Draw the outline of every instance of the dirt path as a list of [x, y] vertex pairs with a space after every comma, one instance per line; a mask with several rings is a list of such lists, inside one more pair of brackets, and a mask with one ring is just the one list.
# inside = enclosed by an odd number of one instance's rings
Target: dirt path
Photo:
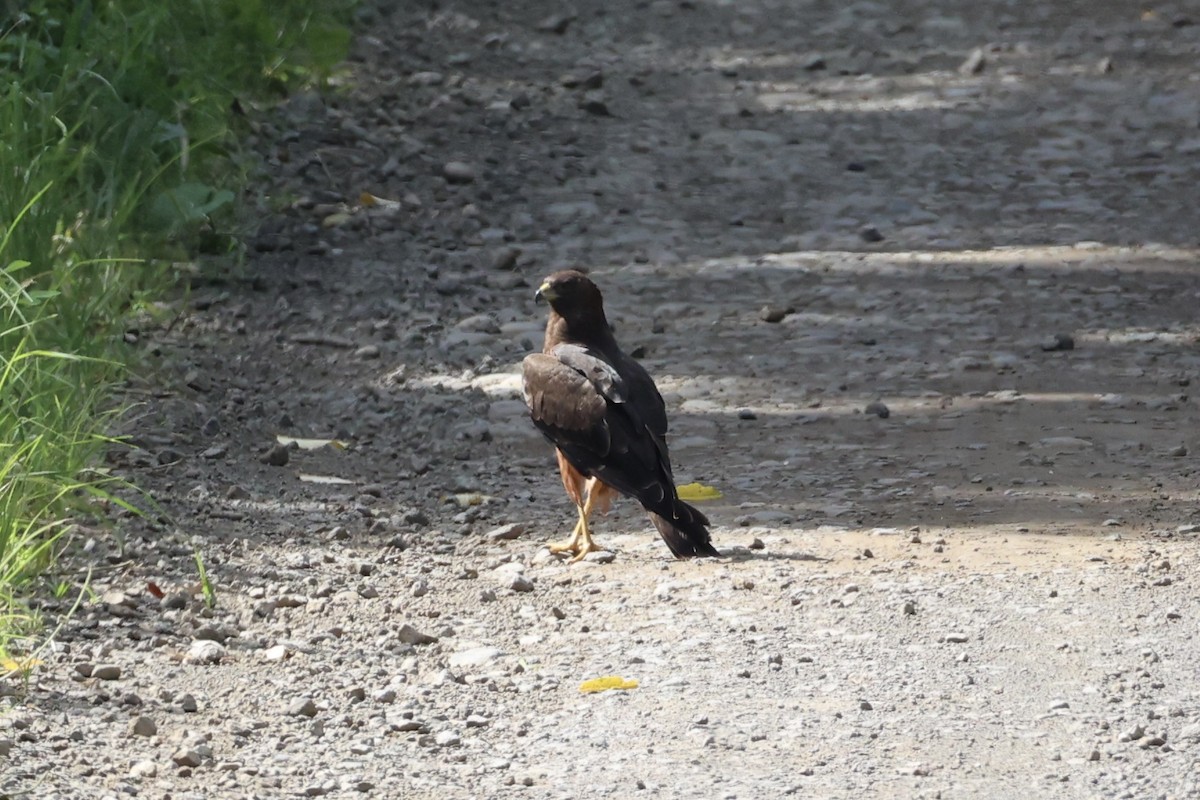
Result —
[[[1180, 2], [1142, 15], [1124, 3], [618, 2], [455, 4], [433, 11], [368, 12], [345, 88], [329, 98], [296, 97], [260, 131], [273, 189], [244, 274], [213, 277], [172, 330], [143, 332], [164, 363], [127, 430], [140, 449], [113, 454], [113, 467], [150, 491], [163, 510], [155, 520], [126, 519], [123, 551], [98, 532], [80, 537], [79, 564], [97, 562], [96, 595], [67, 625], [22, 698], [6, 698], [0, 721], [0, 794], [39, 798], [376, 798], [1191, 797], [1200, 792], [1196, 570], [1197, 480], [1197, 186], [1200, 182], [1200, 20]], [[602, 286], [622, 344], [640, 350], [668, 400], [678, 478], [716, 485], [725, 497], [706, 506], [723, 561], [673, 563], [638, 509], [623, 505], [597, 526], [615, 559], [567, 566], [541, 548], [574, 521], [545, 446], [525, 418], [515, 378], [521, 357], [540, 342], [543, 312], [531, 299], [540, 276], [563, 265], [588, 266]], [[285, 465], [263, 463], [277, 435], [345, 439], [350, 448], [289, 452]], [[580, 682], [609, 674], [638, 680], [634, 691], [581, 695]], [[204, 607], [193, 561], [198, 549], [216, 586], [216, 609]]]

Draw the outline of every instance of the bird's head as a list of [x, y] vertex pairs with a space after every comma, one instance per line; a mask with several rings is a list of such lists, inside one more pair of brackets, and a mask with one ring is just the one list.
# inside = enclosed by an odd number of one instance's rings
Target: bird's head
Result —
[[542, 283], [535, 294], [535, 301], [545, 300], [555, 312], [566, 320], [569, 324], [586, 321], [605, 321], [602, 295], [597, 285], [581, 272], [574, 270], [564, 270], [549, 275]]

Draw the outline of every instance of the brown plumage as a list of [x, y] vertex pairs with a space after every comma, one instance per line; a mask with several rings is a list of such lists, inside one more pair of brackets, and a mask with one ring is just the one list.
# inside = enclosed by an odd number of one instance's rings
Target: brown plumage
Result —
[[579, 271], [556, 271], [543, 282], [535, 297], [548, 301], [551, 307], [542, 353], [528, 355], [523, 362], [523, 389], [533, 422], [555, 447], [564, 487], [580, 513], [571, 540], [550, 546], [556, 552], [571, 552], [579, 559], [595, 548], [588, 522], [592, 510], [606, 510], [618, 493], [635, 498], [643, 505], [671, 552], [677, 557], [720, 556], [711, 543], [706, 516], [677, 497], [665, 438], [668, 426], [664, 402], [650, 376], [639, 363], [620, 350], [604, 313], [602, 295], [594, 283]]

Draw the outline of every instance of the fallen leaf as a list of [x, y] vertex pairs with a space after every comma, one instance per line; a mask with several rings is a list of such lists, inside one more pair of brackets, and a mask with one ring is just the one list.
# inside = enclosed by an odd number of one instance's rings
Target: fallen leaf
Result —
[[485, 504], [495, 500], [495, 498], [490, 496], [479, 493], [457, 493], [443, 498], [444, 502], [456, 504], [463, 508], [471, 507]]
[[618, 676], [604, 676], [584, 681], [579, 688], [581, 693], [594, 693], [612, 690], [629, 690], [638, 688], [639, 684], [636, 679], [628, 679]]
[[343, 485], [349, 485], [354, 483], [354, 481], [339, 477], [300, 473], [298, 477], [301, 481], [320, 484]]
[[398, 210], [402, 208], [402, 204], [398, 201], [379, 197], [367, 192], [361, 192], [359, 199], [360, 205], [368, 208], [372, 207], [392, 211]]
[[41, 660], [31, 657], [26, 657], [20, 660], [16, 660], [7, 656], [0, 659], [0, 671], [11, 673], [26, 673], [43, 663]]
[[161, 588], [155, 583], [152, 580], [147, 583], [147, 591], [153, 596], [158, 599], [162, 599], [165, 594]]
[[299, 450], [315, 450], [327, 446], [340, 450], [344, 450], [350, 447], [348, 443], [340, 440], [334, 439], [300, 438], [277, 435], [276, 439], [279, 444], [286, 446], [294, 444]]
[[722, 498], [723, 494], [714, 487], [702, 484], [697, 482], [677, 486], [677, 491], [678, 497], [682, 500], [695, 502], [700, 501], [714, 500]]

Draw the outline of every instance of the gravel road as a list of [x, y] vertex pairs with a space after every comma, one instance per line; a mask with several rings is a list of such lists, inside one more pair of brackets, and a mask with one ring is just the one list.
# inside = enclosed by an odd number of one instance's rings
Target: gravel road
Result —
[[[69, 575], [93, 566], [92, 592], [57, 634], [27, 685], [0, 684], [0, 796], [18, 798], [530, 798], [1189, 798], [1200, 796], [1197, 452], [1197, 186], [1200, 182], [1200, 15], [1191, 3], [1070, 2], [589, 0], [508, 4], [466, 1], [365, 6], [348, 71], [333, 90], [260, 111], [250, 142], [265, 166], [244, 268], [207, 267], [169, 325], [147, 321], [139, 336], [148, 360], [109, 466], [145, 489], [146, 517], [119, 517], [116, 531], [80, 530], [63, 565]], [[667, 398], [677, 478], [716, 486], [724, 497], [704, 504], [722, 560], [673, 562], [640, 510], [625, 502], [594, 526], [608, 553], [569, 565], [543, 548], [575, 523], [548, 448], [527, 420], [517, 387], [520, 358], [540, 345], [544, 311], [531, 297], [542, 276], [562, 266], [586, 267], [602, 287], [622, 346], [640, 356]], [[582, 682], [607, 675], [638, 681], [635, 689], [581, 693]], [[276, 447], [278, 435], [344, 442], [346, 446]], [[195, 553], [211, 577], [216, 605], [205, 604]], [[52, 624], [71, 603], [47, 598], [41, 607]]]

